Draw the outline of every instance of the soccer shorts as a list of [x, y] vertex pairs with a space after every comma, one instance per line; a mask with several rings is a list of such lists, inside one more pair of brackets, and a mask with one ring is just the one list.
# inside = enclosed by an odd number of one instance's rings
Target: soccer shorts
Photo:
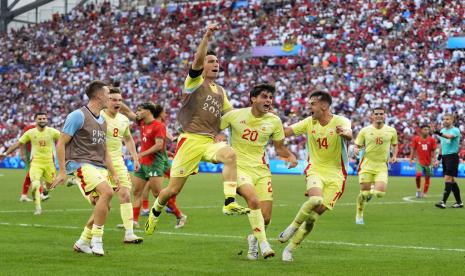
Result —
[[54, 178], [55, 178], [56, 173], [56, 169], [54, 164], [52, 163], [43, 163], [43, 164], [36, 162], [31, 162], [30, 168], [29, 170], [29, 174], [31, 181], [39, 181], [43, 178], [47, 183], [52, 183]]
[[333, 175], [332, 177], [323, 176], [317, 173], [311, 173], [306, 177], [307, 187], [307, 191], [312, 188], [319, 188], [322, 190], [323, 198], [323, 204], [328, 210], [333, 210], [334, 206], [339, 198], [341, 197], [345, 187], [346, 178], [342, 175], [339, 177]]
[[[121, 187], [125, 187], [129, 189], [129, 191], [132, 187], [132, 182], [131, 184], [129, 173], [123, 158], [121, 158], [117, 160], [113, 160], [113, 166], [116, 173], [120, 181], [120, 183]], [[116, 185], [111, 175], [109, 176], [111, 188], [116, 188]]]
[[238, 168], [237, 173], [237, 186], [238, 188], [245, 184], [249, 184], [253, 186], [256, 192], [257, 196], [260, 201], [272, 201], [273, 199], [272, 186], [271, 175], [269, 171], [259, 169], [254, 171], [241, 168]]
[[105, 182], [109, 185], [110, 181], [109, 179], [107, 170], [105, 168], [97, 167], [93, 165], [89, 164], [82, 164], [80, 168], [73, 172], [73, 175], [79, 179], [79, 188], [84, 197], [89, 201], [89, 197], [98, 197], [98, 192], [95, 190], [97, 186], [103, 182]]
[[387, 168], [386, 170], [374, 171], [365, 171], [363, 170], [359, 172], [359, 183], [367, 183], [382, 182], [387, 184], [388, 182], [388, 173]]
[[147, 181], [152, 177], [162, 177], [167, 174], [169, 173], [170, 168], [168, 160], [154, 160], [154, 163], [151, 165], [145, 165], [141, 164], [140, 169], [137, 171], [133, 173], [133, 175], [146, 181]]
[[189, 133], [184, 133], [179, 136], [175, 156], [172, 163], [171, 172], [171, 177], [185, 177], [198, 172], [199, 165], [200, 161], [203, 161], [217, 163], [216, 156], [218, 151], [228, 146], [225, 142], [215, 143], [213, 138], [208, 136]]
[[457, 177], [458, 173], [459, 159], [459, 157], [457, 153], [452, 154], [442, 155], [443, 175]]
[[425, 176], [433, 176], [434, 171], [432, 166], [425, 166], [421, 165], [417, 160], [416, 165], [416, 172], [419, 173], [424, 173]]

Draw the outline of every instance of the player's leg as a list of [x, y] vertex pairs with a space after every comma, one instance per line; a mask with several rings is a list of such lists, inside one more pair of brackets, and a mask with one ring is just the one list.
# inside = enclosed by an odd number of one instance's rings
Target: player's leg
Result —
[[[175, 229], [183, 228], [187, 220], [187, 215], [185, 215], [177, 205], [176, 201], [177, 197], [176, 195], [175, 195], [168, 200], [166, 208], [166, 209], [170, 211], [166, 213], [170, 213], [173, 214], [176, 218], [176, 222]], [[164, 171], [163, 176], [169, 180], [171, 172], [170, 167], [168, 160], [164, 161], [166, 162], [163, 162], [163, 166], [162, 170]]]
[[28, 192], [31, 185], [31, 178], [30, 180], [29, 168], [28, 170], [23, 183], [22, 192], [20, 199], [20, 201], [24, 202], [22, 201], [28, 202], [33, 201], [32, 199], [28, 197]]
[[416, 189], [417, 187], [416, 194], [416, 198], [421, 198], [421, 181], [422, 173], [424, 170], [423, 165], [422, 167], [417, 159], [416, 166], [416, 176], [415, 174], [416, 180]]
[[434, 174], [434, 170], [433, 166], [427, 166], [425, 172], [425, 182], [422, 197], [427, 197], [427, 195], [429, 188], [431, 176], [435, 175]]
[[94, 215], [92, 214], [85, 226], [82, 232], [80, 237], [75, 243], [73, 247], [74, 251], [81, 253], [92, 254], [92, 250], [90, 246], [90, 244], [92, 237], [92, 228], [94, 220]]
[[131, 179], [133, 187], [133, 219], [133, 223], [135, 227], [139, 227], [138, 220], [139, 219], [141, 206], [142, 196], [146, 183], [149, 178], [145, 173], [145, 166], [141, 164], [141, 168], [139, 171], [135, 172], [131, 175]]
[[141, 214], [143, 216], [148, 216], [149, 214], [150, 209], [149, 204], [149, 194], [151, 189], [150, 186], [151, 185], [145, 184], [144, 188], [142, 192], [141, 201], [141, 209], [142, 207]]
[[41, 179], [43, 175], [43, 167], [37, 164], [31, 164], [30, 170], [29, 172], [31, 179], [31, 191], [32, 193], [35, 206], [35, 215], [40, 215], [42, 212], [41, 204], [40, 191]]
[[356, 202], [356, 216], [355, 220], [357, 225], [358, 224], [363, 225], [364, 223], [363, 215], [366, 204], [370, 199], [372, 195], [371, 188], [371, 186], [374, 182], [374, 174], [373, 174], [366, 172], [360, 171], [359, 175], [360, 191], [357, 197]]
[[458, 175], [458, 173], [459, 159], [458, 154], [452, 154], [451, 157], [451, 172], [450, 177], [451, 175], [452, 190], [454, 197], [456, 201], [451, 207], [454, 208], [463, 208], [463, 204], [461, 198], [460, 190], [458, 185], [455, 179]]
[[96, 186], [95, 190], [99, 196], [94, 209], [94, 218], [92, 227], [92, 231], [91, 248], [94, 254], [99, 255], [104, 255], [103, 244], [103, 240], [104, 226], [108, 213], [113, 191], [108, 181], [104, 181]]
[[453, 163], [451, 157], [451, 155], [443, 155], [442, 160], [443, 169], [445, 186], [444, 187], [443, 196], [441, 201], [435, 204], [435, 206], [439, 208], [444, 209], [446, 208], [446, 203], [453, 188], [454, 179], [453, 178], [453, 173], [454, 169], [452, 167]]

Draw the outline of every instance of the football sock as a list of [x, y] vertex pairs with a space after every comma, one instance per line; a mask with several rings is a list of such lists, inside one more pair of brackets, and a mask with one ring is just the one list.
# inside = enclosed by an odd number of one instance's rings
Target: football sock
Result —
[[313, 229], [315, 224], [319, 217], [319, 214], [313, 211], [312, 211], [309, 217], [299, 228], [293, 237], [292, 237], [288, 246], [288, 249], [291, 250], [295, 249], [305, 238], [305, 237], [309, 235]]
[[224, 181], [223, 184], [224, 188], [225, 202], [225, 206], [235, 201], [236, 192], [237, 186], [237, 182], [233, 181]]
[[442, 201], [445, 203], [446, 203], [449, 196], [452, 190], [452, 184], [454, 183], [449, 182], [445, 182], [445, 188], [443, 193], [443, 197]]
[[40, 184], [40, 180], [35, 180], [31, 183], [34, 202], [36, 207], [40, 207], [41, 205], [40, 189], [39, 189], [41, 185]]
[[29, 188], [31, 184], [31, 179], [30, 181], [29, 173], [28, 173], [25, 178], [23, 184], [22, 194], [25, 195], [27, 195], [29, 190]]
[[266, 235], [263, 216], [261, 212], [261, 209], [257, 209], [255, 210], [251, 210], [248, 216], [249, 221], [252, 228], [253, 234], [258, 241], [262, 242], [267, 240]]
[[80, 239], [81, 241], [86, 243], [90, 243], [90, 241], [92, 237], [92, 230], [86, 226], [85, 225], [84, 229], [81, 234]]
[[138, 207], [133, 207], [133, 220], [134, 222], [138, 222], [138, 220], [140, 213], [140, 209], [142, 208]]
[[120, 204], [120, 212], [123, 224], [126, 231], [134, 229], [133, 228], [133, 210], [132, 203], [122, 203], [124, 204]]
[[104, 231], [104, 227], [103, 225], [101, 226], [93, 224], [92, 230], [91, 231], [92, 237], [92, 241], [101, 242], [102, 242], [102, 239]]
[[378, 198], [384, 197], [385, 196], [385, 192], [381, 191], [375, 190], [373, 194]]
[[425, 176], [424, 192], [424, 194], [427, 194], [429, 188], [430, 182], [430, 176]]
[[154, 203], [153, 207], [152, 208], [152, 212], [157, 218], [161, 213], [161, 212], [165, 206], [166, 205], [161, 205], [159, 202], [159, 198], [157, 198]]
[[318, 206], [322, 204], [323, 200], [323, 198], [318, 196], [311, 196], [302, 206], [299, 211], [291, 225], [295, 228], [299, 228], [302, 223], [308, 219], [313, 209]]
[[39, 190], [41, 195], [43, 193], [43, 189], [44, 190], [42, 185], [40, 185]]
[[416, 185], [417, 191], [420, 191], [421, 189], [421, 172], [420, 174], [416, 174]]
[[147, 199], [143, 199], [142, 204], [142, 209], [145, 210], [149, 209], [149, 200]]
[[176, 196], [173, 196], [168, 200], [167, 205], [173, 212], [173, 214], [177, 217], [175, 218], [180, 218], [182, 215], [182, 213], [177, 206], [176, 201]]
[[363, 191], [365, 190], [361, 191], [357, 197], [356, 208], [357, 208], [356, 213], [358, 217], [362, 217], [367, 200], [371, 193], [369, 192], [371, 191]]
[[452, 185], [452, 191], [456, 200], [457, 203], [462, 203], [460, 192], [460, 190], [458, 184], [454, 182]]

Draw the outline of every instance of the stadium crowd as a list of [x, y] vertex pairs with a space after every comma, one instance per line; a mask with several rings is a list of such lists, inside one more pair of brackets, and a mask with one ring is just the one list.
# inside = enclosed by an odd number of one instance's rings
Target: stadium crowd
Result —
[[[140, 102], [149, 101], [165, 104], [169, 113], [168, 128], [175, 135], [175, 120], [180, 102], [181, 89], [202, 31], [209, 22], [219, 22], [221, 29], [214, 43], [223, 69], [219, 81], [227, 89], [231, 103], [236, 107], [248, 106], [248, 92], [253, 85], [265, 81], [274, 83], [278, 89], [275, 98], [276, 110], [287, 125], [309, 114], [306, 106], [309, 93], [316, 88], [325, 88], [333, 95], [335, 112], [346, 115], [351, 119], [355, 133], [369, 123], [370, 108], [381, 105], [388, 110], [387, 123], [398, 129], [400, 142], [400, 157], [408, 157], [410, 141], [420, 123], [431, 122], [440, 125], [442, 114], [449, 112], [458, 115], [457, 125], [464, 133], [465, 87], [465, 50], [450, 51], [444, 48], [447, 37], [461, 35], [465, 30], [464, 7], [461, 0], [367, 1], [356, 0], [338, 1], [302, 1], [271, 3], [250, 0], [247, 7], [235, 8], [232, 1], [171, 4], [167, 6], [138, 7], [125, 11], [106, 3], [99, 5], [90, 4], [65, 15], [55, 15], [53, 20], [0, 35], [0, 138], [4, 148], [16, 141], [24, 126], [32, 122], [33, 113], [44, 110], [49, 113], [50, 125], [61, 129], [66, 115], [85, 101], [84, 88], [91, 80], [102, 79], [122, 88], [127, 103], [134, 109]], [[254, 46], [283, 45], [288, 40], [303, 45], [305, 49], [296, 56], [276, 57], [253, 57], [249, 54]], [[304, 140], [290, 140], [292, 149], [300, 158], [304, 157]], [[271, 148], [268, 153], [273, 157], [274, 153]]]

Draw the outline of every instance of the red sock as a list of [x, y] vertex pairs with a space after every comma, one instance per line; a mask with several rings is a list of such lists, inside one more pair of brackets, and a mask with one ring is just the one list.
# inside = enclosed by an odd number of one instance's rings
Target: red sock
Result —
[[142, 208], [138, 207], [133, 207], [133, 220], [134, 222], [138, 222], [138, 220], [140, 213], [140, 209]]
[[417, 172], [416, 177], [416, 184], [417, 190], [420, 190], [421, 186], [421, 174], [418, 174]]
[[42, 195], [43, 192], [43, 187], [41, 184], [39, 190]]
[[142, 204], [142, 209], [149, 209], [149, 200], [147, 199], [143, 199]]
[[27, 195], [28, 193], [29, 188], [31, 184], [30, 177], [29, 178], [29, 174], [28, 172], [24, 180], [23, 185], [22, 193], [23, 195]]
[[427, 194], [429, 188], [430, 182], [430, 176], [425, 176], [425, 181], [424, 190], [424, 194]]
[[173, 212], [173, 213], [177, 218], [181, 217], [182, 213], [178, 208], [176, 204], [176, 196], [173, 196], [168, 200], [167, 205]]

